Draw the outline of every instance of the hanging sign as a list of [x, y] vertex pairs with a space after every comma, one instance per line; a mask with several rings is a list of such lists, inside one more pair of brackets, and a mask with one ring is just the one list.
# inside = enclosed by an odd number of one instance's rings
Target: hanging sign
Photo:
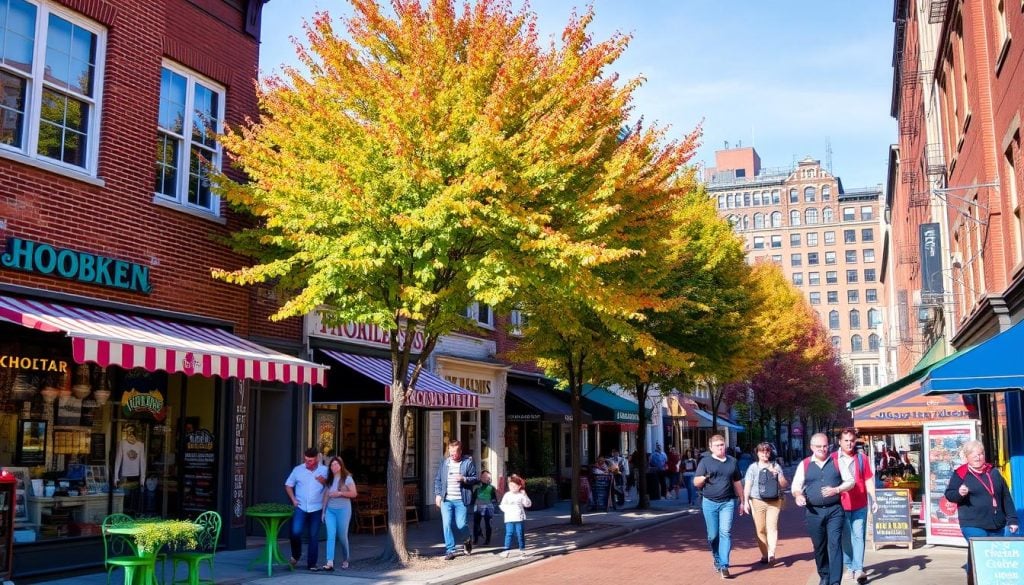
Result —
[[133, 389], [124, 393], [121, 403], [125, 417], [130, 418], [151, 418], [156, 421], [163, 421], [166, 416], [166, 403], [163, 394], [158, 390], [143, 393]]

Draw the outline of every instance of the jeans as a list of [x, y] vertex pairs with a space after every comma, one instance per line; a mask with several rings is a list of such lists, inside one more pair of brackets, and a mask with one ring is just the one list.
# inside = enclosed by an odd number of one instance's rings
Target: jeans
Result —
[[736, 503], [736, 499], [731, 499], [721, 502], [717, 502], [704, 498], [702, 504], [702, 509], [707, 531], [707, 538], [713, 557], [715, 570], [725, 569], [729, 567], [729, 560], [731, 549], [731, 531]]
[[524, 521], [520, 521], [516, 522], [505, 522], [505, 531], [504, 550], [511, 550], [513, 538], [514, 535], [515, 537], [520, 551], [525, 550], [525, 544]]
[[688, 474], [684, 474], [684, 482], [685, 486], [688, 496], [688, 504], [695, 504], [696, 492], [694, 484], [694, 476], [693, 472]]
[[351, 506], [340, 508], [327, 508], [325, 518], [327, 529], [326, 558], [327, 562], [333, 565], [335, 554], [336, 542], [340, 542], [342, 550], [342, 561], [348, 561], [350, 557], [350, 550], [348, 536], [349, 525], [352, 517], [352, 513]]
[[[457, 541], [462, 540], [462, 533], [467, 529], [468, 521], [468, 516], [467, 507], [461, 499], [452, 500], [444, 499], [441, 504], [441, 515], [443, 530], [445, 549], [448, 554], [456, 552]], [[453, 530], [453, 520], [455, 525]]]
[[867, 506], [851, 511], [844, 511], [844, 516], [842, 538], [843, 564], [850, 571], [862, 571], [864, 558], [866, 530]]
[[322, 510], [307, 512], [295, 507], [292, 518], [290, 539], [292, 558], [297, 560], [301, 558], [302, 550], [302, 539], [304, 532], [308, 527], [307, 564], [308, 568], [317, 567], [319, 542], [319, 533], [322, 522]]
[[[998, 537], [1012, 534], [1006, 529], [989, 530], [981, 528], [965, 526], [960, 525], [960, 529], [962, 534], [965, 539], [969, 540], [976, 537]], [[970, 559], [970, 555], [968, 554], [966, 569], [968, 579], [972, 579], [972, 569]]]
[[[489, 544], [492, 534], [492, 527], [491, 523], [493, 515], [493, 505], [488, 505], [484, 507], [476, 507], [473, 513], [473, 518], [474, 522], [473, 533], [474, 542], [482, 536], [485, 538], [485, 544]], [[485, 531], [481, 530], [481, 520], [483, 520]]]

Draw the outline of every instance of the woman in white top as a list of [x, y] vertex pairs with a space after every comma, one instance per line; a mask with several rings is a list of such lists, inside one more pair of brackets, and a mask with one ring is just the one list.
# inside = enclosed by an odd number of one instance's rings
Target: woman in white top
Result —
[[349, 525], [352, 517], [352, 500], [358, 495], [355, 483], [340, 457], [333, 457], [330, 461], [327, 488], [324, 493], [323, 519], [327, 526], [326, 563], [320, 570], [333, 572], [336, 540], [341, 542], [343, 559], [341, 565], [342, 570], [349, 568], [349, 562], [350, 550], [348, 538]]
[[[757, 462], [748, 466], [745, 476], [743, 505], [744, 511], [752, 516], [755, 524], [759, 548], [762, 556], [761, 563], [774, 567], [776, 560], [775, 555], [778, 536], [778, 519], [783, 503], [783, 491], [789, 484], [780, 466], [772, 460], [772, 446], [765, 441], [756, 446]], [[761, 490], [766, 487], [761, 480], [762, 471], [766, 481], [777, 482], [777, 495], [773, 498]]]

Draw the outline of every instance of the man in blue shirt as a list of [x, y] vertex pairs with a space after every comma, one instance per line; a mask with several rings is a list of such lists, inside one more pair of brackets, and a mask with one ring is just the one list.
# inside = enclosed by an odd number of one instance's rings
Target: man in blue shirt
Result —
[[289, 562], [292, 567], [298, 565], [302, 551], [302, 536], [308, 528], [307, 565], [309, 570], [315, 572], [319, 570], [318, 565], [319, 532], [320, 528], [323, 502], [323, 491], [327, 481], [327, 468], [319, 463], [319, 454], [317, 449], [311, 447], [304, 451], [304, 463], [295, 467], [285, 482], [285, 490], [294, 508], [292, 520], [290, 542], [292, 554]]
[[[444, 541], [446, 550], [445, 559], [450, 560], [456, 556], [457, 537], [467, 530], [468, 522], [468, 510], [472, 497], [472, 489], [479, 482], [475, 465], [471, 457], [463, 456], [460, 441], [454, 440], [449, 443], [449, 456], [442, 460], [434, 481], [435, 503], [441, 511]], [[467, 555], [472, 552], [473, 540], [468, 536], [463, 543], [463, 550]]]

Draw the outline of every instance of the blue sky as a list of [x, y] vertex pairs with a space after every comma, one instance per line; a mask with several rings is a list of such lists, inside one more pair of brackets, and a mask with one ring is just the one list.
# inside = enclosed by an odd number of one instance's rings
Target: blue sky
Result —
[[[826, 162], [826, 142], [831, 142], [832, 168], [847, 188], [873, 186], [884, 181], [889, 144], [897, 141], [895, 121], [889, 116], [892, 77], [891, 58], [893, 28], [891, 2], [879, 0], [844, 2], [813, 0], [595, 0], [594, 38], [603, 39], [618, 31], [634, 35], [630, 47], [615, 67], [624, 78], [641, 75], [647, 79], [635, 96], [635, 113], [672, 129], [672, 135], [682, 136], [704, 120], [703, 143], [695, 159], [713, 166], [714, 152], [728, 141], [730, 146], [754, 144], [765, 167], [787, 166], [808, 155]], [[345, 0], [273, 0], [264, 7], [260, 69], [272, 73], [284, 63], [296, 63], [290, 36], [302, 37], [302, 22], [319, 9], [327, 9], [335, 18], [350, 14]], [[559, 34], [573, 8], [587, 5], [569, 0], [536, 0], [530, 4], [545, 35]]]

